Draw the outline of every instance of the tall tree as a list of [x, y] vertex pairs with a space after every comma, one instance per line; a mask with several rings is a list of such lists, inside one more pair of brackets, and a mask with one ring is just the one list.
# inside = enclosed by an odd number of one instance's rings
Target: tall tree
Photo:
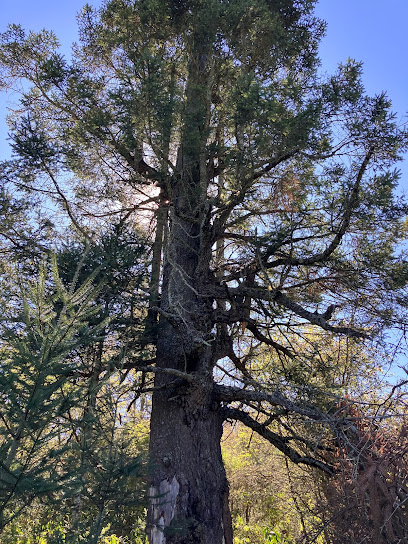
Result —
[[[16, 158], [2, 167], [8, 181], [23, 189], [42, 191], [66, 212], [76, 229], [91, 242], [98, 234], [99, 224], [119, 217], [122, 222], [154, 223], [149, 300], [145, 331], [128, 349], [121, 367], [155, 375], [150, 438], [151, 472], [149, 534], [150, 544], [232, 543], [227, 483], [219, 444], [225, 419], [238, 420], [259, 434], [295, 462], [332, 472], [332, 466], [324, 454], [324, 438], [345, 436], [336, 411], [337, 399], [313, 377], [316, 368], [336, 365], [335, 359], [322, 359], [320, 347], [324, 335], [336, 335], [358, 343], [378, 337], [383, 329], [403, 320], [404, 290], [408, 269], [403, 255], [395, 255], [395, 244], [405, 236], [404, 217], [407, 207], [392, 196], [399, 175], [390, 169], [406, 146], [408, 134], [397, 125], [386, 95], [366, 98], [361, 81], [361, 65], [350, 60], [332, 77], [322, 80], [317, 74], [317, 46], [325, 25], [313, 16], [314, 0], [134, 0], [108, 0], [98, 13], [86, 5], [80, 17], [81, 44], [75, 47], [71, 65], [58, 54], [56, 37], [47, 32], [26, 35], [17, 25], [4, 34], [0, 53], [4, 86], [21, 77], [32, 84], [21, 100], [26, 112], [11, 119], [12, 143]], [[256, 359], [268, 352], [276, 364], [260, 371]]]

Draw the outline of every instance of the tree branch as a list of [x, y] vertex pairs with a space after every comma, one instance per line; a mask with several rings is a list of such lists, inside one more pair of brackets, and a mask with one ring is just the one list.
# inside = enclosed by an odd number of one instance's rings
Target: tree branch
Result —
[[272, 431], [262, 424], [256, 421], [245, 412], [234, 408], [224, 408], [223, 411], [225, 419], [232, 419], [241, 421], [246, 426], [250, 428], [269, 442], [296, 464], [302, 464], [319, 469], [330, 475], [334, 475], [334, 470], [332, 466], [324, 462], [312, 457], [300, 455], [295, 449], [288, 445], [288, 442], [292, 439], [289, 437], [283, 437]]
[[247, 322], [247, 328], [253, 335], [256, 339], [274, 348], [276, 351], [284, 353], [288, 358], [295, 359], [295, 354], [286, 347], [281, 345], [272, 339], [267, 337], [260, 332], [256, 326], [251, 322]]
[[304, 416], [311, 420], [327, 424], [327, 425], [334, 426], [335, 421], [328, 415], [313, 407], [309, 407], [305, 405], [301, 406], [285, 397], [281, 392], [277, 391], [271, 393], [262, 390], [242, 389], [218, 384], [214, 384], [213, 389], [214, 395], [217, 400], [227, 402], [241, 401], [244, 402], [267, 402], [271, 405], [276, 406], [280, 406], [293, 413]]
[[[179, 378], [191, 382], [197, 382], [197, 381], [193, 374], [170, 368], [163, 368], [156, 366], [149, 365], [143, 364], [143, 361], [139, 362], [125, 362], [120, 368], [127, 369], [133, 369], [137, 371], [143, 372], [154, 373], [161, 373], [178, 377]], [[151, 360], [155, 362], [155, 359]]]
[[255, 172], [245, 179], [241, 180], [241, 189], [236, 194], [232, 196], [229, 202], [222, 208], [218, 210], [219, 215], [214, 222], [214, 241], [220, 236], [226, 221], [235, 207], [244, 201], [247, 192], [252, 186], [255, 181], [270, 172], [274, 168], [278, 166], [282, 163], [291, 158], [300, 150], [296, 148], [272, 160], [263, 168], [257, 172]]
[[[333, 239], [323, 252], [302, 258], [290, 258], [292, 257], [278, 259], [270, 263], [264, 262], [265, 268], [271, 268], [282, 265], [287, 265], [296, 266], [301, 265], [308, 266], [326, 261], [340, 244], [350, 224], [352, 213], [358, 202], [358, 194], [363, 176], [367, 168], [371, 158], [374, 154], [374, 149], [370, 148], [365, 157], [359, 169], [356, 179], [356, 181], [352, 189], [348, 200], [340, 227]], [[264, 257], [265, 261], [271, 253], [267, 251]]]
[[221, 322], [232, 323], [243, 320], [243, 316], [239, 312], [240, 306], [235, 302], [245, 297], [249, 297], [253, 300], [262, 300], [275, 303], [291, 311], [298, 316], [304, 318], [310, 323], [330, 332], [338, 334], [343, 334], [350, 337], [361, 338], [369, 338], [369, 334], [350, 327], [343, 327], [330, 325], [328, 319], [330, 316], [327, 311], [322, 314], [309, 311], [289, 298], [278, 289], [268, 289], [260, 287], [250, 287], [242, 284], [238, 287], [216, 286], [212, 285], [209, 289], [210, 295], [217, 299], [225, 299], [230, 301], [232, 306], [231, 310], [223, 312], [214, 312], [214, 321]]
[[297, 315], [304, 318], [311, 323], [318, 326], [324, 330], [339, 334], [343, 334], [350, 337], [361, 338], [369, 338], [368, 334], [349, 327], [331, 326], [325, 318], [325, 314], [314, 313], [305, 309], [300, 305], [289, 298], [278, 290], [276, 290], [274, 299], [278, 304], [292, 311]]

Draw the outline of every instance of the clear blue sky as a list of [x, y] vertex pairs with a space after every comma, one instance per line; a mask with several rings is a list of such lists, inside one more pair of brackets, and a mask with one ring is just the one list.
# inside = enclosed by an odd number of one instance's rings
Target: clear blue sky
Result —
[[[402, 118], [408, 110], [408, 69], [406, 56], [408, 52], [408, 0], [319, 0], [316, 14], [328, 22], [327, 33], [321, 46], [322, 69], [330, 73], [334, 71], [338, 63], [351, 57], [364, 62], [364, 80], [368, 94], [374, 94], [386, 90], [393, 102], [394, 108]], [[60, 40], [63, 54], [69, 54], [71, 42], [77, 38], [76, 27], [76, 15], [86, 1], [79, 0], [0, 0], [0, 32], [4, 31], [8, 23], [19, 23], [26, 29], [39, 30], [43, 28], [55, 31]], [[7, 99], [0, 95], [0, 158], [5, 158], [9, 152], [5, 143], [7, 128], [4, 122], [7, 101], [13, 100], [13, 95]], [[89, 0], [90, 4], [99, 5], [101, 0]], [[403, 186], [408, 187], [408, 174]], [[408, 171], [408, 167], [403, 170]]]
[[364, 80], [368, 94], [375, 94], [386, 90], [393, 103], [395, 111], [404, 115], [408, 110], [408, 64], [407, 60], [408, 46], [408, 0], [320, 0], [316, 12], [318, 16], [325, 20], [328, 24], [326, 35], [321, 44], [320, 53], [324, 69], [330, 72], [334, 70], [338, 63], [350, 57], [363, 62], [364, 66]]
[[[408, 0], [320, 0], [317, 5], [316, 14], [327, 23], [326, 35], [320, 45], [320, 57], [322, 61], [322, 70], [332, 74], [338, 64], [350, 57], [363, 62], [363, 81], [368, 95], [374, 95], [386, 91], [393, 104], [393, 109], [398, 115], [397, 119], [401, 122], [408, 122]], [[408, 194], [408, 153], [404, 161], [397, 165], [402, 174], [400, 185], [402, 191]]]

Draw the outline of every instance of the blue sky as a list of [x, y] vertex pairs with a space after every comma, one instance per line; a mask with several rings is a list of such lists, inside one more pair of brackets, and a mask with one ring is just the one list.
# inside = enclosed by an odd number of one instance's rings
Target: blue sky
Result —
[[[394, 108], [402, 119], [408, 109], [408, 68], [407, 64], [408, 42], [407, 22], [408, 18], [408, 0], [323, 0], [319, 1], [316, 14], [328, 22], [327, 34], [321, 46], [322, 69], [330, 73], [334, 71], [338, 63], [351, 57], [364, 62], [364, 80], [367, 92], [372, 95], [386, 90], [393, 102]], [[8, 23], [19, 23], [26, 29], [39, 30], [43, 28], [55, 31], [60, 40], [63, 54], [69, 54], [71, 42], [77, 38], [76, 15], [84, 4], [85, 0], [0, 0], [0, 32], [4, 31]], [[0, 159], [7, 157], [8, 149], [6, 142], [7, 128], [4, 122], [7, 103], [17, 98], [12, 95], [7, 98], [0, 94]], [[408, 167], [404, 166], [403, 171], [407, 171], [407, 179], [402, 182], [408, 190]], [[88, 1], [94, 5], [100, 5], [100, 0]]]
[[[385, 91], [391, 100], [398, 119], [401, 123], [408, 121], [408, 34], [407, 30], [408, 16], [408, 0], [320, 0], [317, 5], [316, 14], [327, 22], [326, 37], [321, 41], [320, 54], [323, 70], [333, 74], [339, 63], [350, 57], [363, 62], [363, 80], [367, 94], [374, 95]], [[405, 154], [405, 160], [397, 165], [402, 174], [399, 187], [408, 195], [408, 154]]]
[[[42, 29], [53, 30], [60, 39], [64, 47], [64, 53], [69, 52], [71, 42], [77, 38], [77, 32], [76, 15], [86, 2], [86, 0], [3, 0], [0, 4], [0, 31], [4, 31], [8, 23], [16, 23], [20, 24], [27, 30], [33, 30], [37, 31]], [[98, 1], [89, 0], [90, 5], [99, 5]]]
[[350, 57], [364, 62], [364, 81], [368, 94], [376, 94], [382, 91], [386, 91], [393, 102], [394, 110], [403, 115], [408, 109], [408, 64], [407, 60], [408, 46], [408, 34], [407, 30], [408, 14], [408, 0], [322, 0], [318, 3], [316, 14], [328, 22], [327, 33], [321, 45], [320, 54], [324, 68], [331, 73], [339, 62]]
[[[13, 23], [21, 24], [24, 29], [38, 31], [43, 29], [52, 30], [56, 33], [61, 45], [61, 52], [68, 57], [71, 49], [71, 43], [77, 40], [77, 27], [76, 16], [86, 2], [86, 0], [0, 0], [0, 32], [4, 32], [8, 24]], [[19, 95], [12, 93], [5, 94], [0, 92], [0, 160], [7, 158], [10, 154], [8, 145], [6, 141], [7, 135], [7, 126], [4, 119], [7, 114], [7, 105], [17, 101]], [[87, 0], [92, 5], [100, 5], [99, 0]]]
[[[364, 63], [364, 81], [367, 93], [373, 95], [386, 90], [393, 103], [394, 109], [402, 123], [408, 110], [408, 34], [407, 30], [408, 14], [408, 0], [325, 0], [320, 0], [317, 7], [316, 14], [328, 23], [327, 33], [321, 44], [322, 71], [333, 73], [339, 63], [351, 57]], [[20, 23], [24, 28], [38, 31], [44, 28], [55, 31], [61, 42], [63, 54], [69, 55], [71, 43], [77, 39], [76, 15], [84, 4], [86, 0], [0, 0], [0, 32], [4, 31], [8, 23]], [[4, 121], [7, 111], [7, 104], [17, 100], [17, 95], [0, 93], [0, 160], [8, 157], [9, 149], [6, 141], [7, 135], [7, 127]], [[408, 156], [404, 163], [399, 165], [402, 171], [401, 187], [408, 193]], [[100, 5], [100, 0], [88, 0], [91, 5]]]

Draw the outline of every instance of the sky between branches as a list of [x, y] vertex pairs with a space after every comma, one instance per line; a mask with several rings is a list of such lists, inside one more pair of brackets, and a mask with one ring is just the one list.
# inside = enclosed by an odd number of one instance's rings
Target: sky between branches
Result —
[[[408, 2], [403, 0], [321, 0], [317, 6], [316, 14], [328, 23], [326, 36], [322, 42], [320, 50], [323, 71], [330, 73], [334, 72], [338, 63], [351, 57], [364, 63], [364, 82], [368, 93], [372, 95], [386, 90], [393, 103], [394, 109], [402, 123], [408, 108], [408, 64], [407, 60], [408, 42], [407, 22], [408, 18]], [[8, 23], [19, 23], [26, 29], [38, 31], [44, 28], [55, 31], [61, 43], [63, 54], [69, 56], [71, 43], [77, 39], [76, 15], [86, 0], [0, 0], [0, 32], [5, 31]], [[17, 93], [0, 94], [0, 159], [8, 158], [7, 129], [4, 119], [7, 112], [7, 107], [18, 99]], [[408, 165], [404, 165], [403, 170], [405, 174], [403, 184], [408, 192]], [[101, 0], [90, 0], [90, 4], [97, 6], [101, 4]]]
[[[407, 59], [408, 43], [407, 23], [408, 19], [408, 0], [319, 0], [315, 14], [327, 22], [326, 36], [320, 44], [321, 72], [333, 73], [339, 63], [350, 57], [364, 63], [363, 81], [368, 94], [373, 95], [386, 91], [393, 103], [393, 107], [401, 123], [408, 121], [408, 63]], [[0, 32], [4, 32], [9, 23], [17, 23], [27, 30], [39, 31], [44, 28], [55, 32], [61, 44], [61, 53], [69, 57], [71, 43], [78, 39], [76, 16], [87, 0], [0, 0]], [[11, 155], [7, 140], [7, 126], [5, 120], [7, 109], [18, 101], [18, 92], [0, 93], [0, 160], [6, 159]], [[408, 196], [408, 155], [403, 163], [398, 166], [402, 170], [401, 188]], [[102, 0], [88, 0], [90, 4], [97, 7], [102, 4]], [[399, 364], [407, 363], [399, 360]]]

